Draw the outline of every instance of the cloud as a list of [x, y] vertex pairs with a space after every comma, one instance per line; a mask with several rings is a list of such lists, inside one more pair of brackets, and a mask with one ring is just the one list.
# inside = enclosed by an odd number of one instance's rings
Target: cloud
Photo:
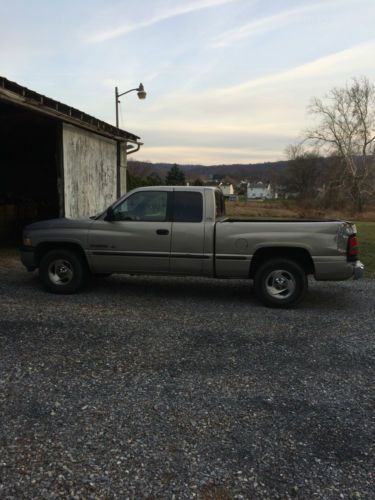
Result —
[[215, 48], [220, 48], [233, 45], [247, 38], [252, 37], [281, 28], [294, 22], [304, 15], [318, 10], [325, 9], [337, 4], [345, 2], [345, 0], [328, 0], [324, 2], [320, 2], [284, 11], [279, 13], [253, 20], [253, 21], [247, 24], [228, 31], [215, 38], [211, 46]]
[[239, 0], [195, 0], [189, 3], [183, 2], [178, 6], [155, 16], [136, 22], [119, 26], [106, 31], [101, 31], [90, 36], [87, 40], [90, 43], [97, 43], [106, 41], [115, 38], [133, 31], [151, 26], [165, 20], [200, 10], [213, 7], [238, 1]]
[[[151, 106], [147, 106], [147, 112], [160, 117], [159, 113], [175, 115], [176, 110], [188, 120], [194, 120], [197, 116], [197, 110], [209, 121], [214, 122], [222, 113], [226, 113], [226, 124], [229, 116], [241, 115], [249, 111], [248, 107], [251, 103], [251, 111], [257, 110], [264, 115], [269, 110], [271, 114], [284, 107], [285, 103], [280, 96], [286, 92], [292, 92], [293, 97], [297, 92], [306, 97], [329, 90], [335, 84], [342, 84], [351, 77], [361, 74], [365, 74], [370, 78], [375, 78], [374, 67], [370, 62], [373, 58], [373, 54], [375, 50], [375, 39], [369, 41], [288, 69], [245, 81], [241, 83], [226, 87], [186, 92], [179, 90], [161, 97]], [[264, 108], [265, 103], [260, 101], [266, 96], [268, 107]], [[299, 99], [298, 106], [304, 105]]]
[[[299, 79], [316, 79], [322, 76], [340, 75], [340, 73], [347, 77], [354, 76], [357, 70], [363, 71], [366, 67], [366, 62], [372, 59], [375, 48], [375, 39], [367, 42], [317, 59], [311, 62], [300, 65], [287, 70], [275, 73], [223, 89], [218, 89], [214, 92], [218, 95], [237, 93], [263, 86], [282, 82], [295, 81]], [[350, 75], [347, 75], [349, 69]]]

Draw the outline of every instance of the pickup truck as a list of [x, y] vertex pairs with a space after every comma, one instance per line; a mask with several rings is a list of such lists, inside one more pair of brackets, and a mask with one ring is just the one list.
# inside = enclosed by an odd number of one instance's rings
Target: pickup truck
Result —
[[267, 306], [284, 308], [296, 305], [306, 293], [309, 274], [317, 280], [343, 280], [362, 277], [364, 267], [358, 259], [358, 243], [355, 224], [341, 220], [257, 219], [229, 217], [225, 215], [225, 200], [220, 190], [213, 187], [162, 186], [139, 188], [128, 193], [100, 214], [84, 219], [56, 219], [34, 223], [24, 228], [21, 260], [30, 272], [38, 268], [41, 281], [49, 292], [67, 294], [78, 291], [91, 275], [107, 276], [113, 273], [137, 274], [184, 275], [217, 278], [253, 279], [256, 296]]

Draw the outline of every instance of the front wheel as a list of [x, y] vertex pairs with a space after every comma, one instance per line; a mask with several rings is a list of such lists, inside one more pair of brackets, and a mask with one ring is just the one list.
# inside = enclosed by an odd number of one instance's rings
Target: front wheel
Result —
[[86, 282], [88, 275], [88, 271], [87, 266], [83, 259], [76, 253], [68, 249], [56, 249], [48, 252], [42, 257], [39, 268], [39, 276], [45, 288], [52, 293], [61, 294], [70, 294], [75, 292], [81, 288]]
[[300, 265], [291, 260], [285, 259], [274, 259], [264, 263], [258, 270], [255, 275], [254, 283], [255, 291], [259, 299], [266, 305], [270, 307], [281, 308], [288, 308], [296, 305], [303, 299], [308, 287], [308, 282], [306, 274]]

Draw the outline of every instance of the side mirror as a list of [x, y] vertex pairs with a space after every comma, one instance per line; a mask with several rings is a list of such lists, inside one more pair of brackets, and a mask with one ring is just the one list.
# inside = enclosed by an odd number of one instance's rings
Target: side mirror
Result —
[[109, 207], [107, 210], [106, 214], [104, 218], [105, 221], [114, 221], [115, 219], [115, 215], [114, 211], [112, 207]]

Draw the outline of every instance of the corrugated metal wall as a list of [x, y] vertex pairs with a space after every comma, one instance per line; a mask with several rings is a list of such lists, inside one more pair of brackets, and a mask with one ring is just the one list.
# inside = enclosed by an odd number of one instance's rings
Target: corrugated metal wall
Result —
[[65, 217], [77, 217], [93, 215], [103, 210], [116, 200], [117, 166], [117, 148], [116, 141], [106, 138], [94, 133], [86, 131], [72, 125], [63, 124], [63, 153]]

